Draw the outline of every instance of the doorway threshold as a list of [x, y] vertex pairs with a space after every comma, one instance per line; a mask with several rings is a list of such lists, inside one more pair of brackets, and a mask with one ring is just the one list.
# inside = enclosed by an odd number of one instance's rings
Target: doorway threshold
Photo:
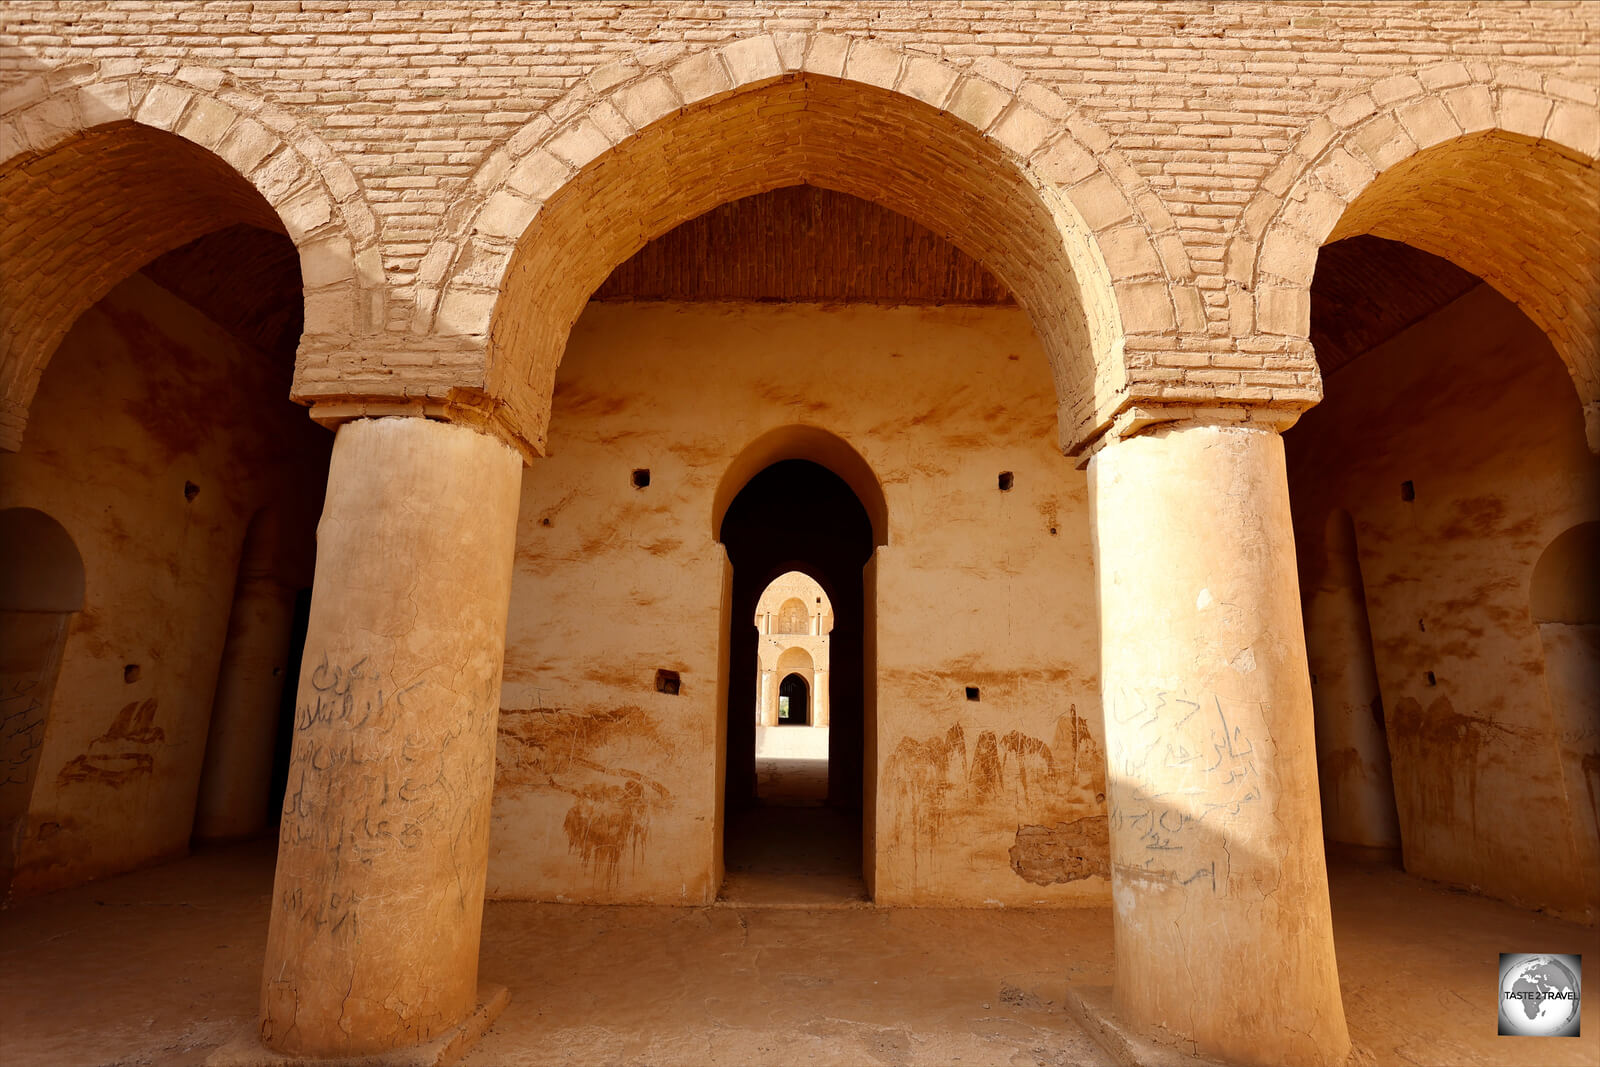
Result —
[[724, 907], [814, 909], [871, 907], [861, 872], [860, 812], [832, 808], [757, 804], [743, 811], [731, 814], [724, 855], [726, 875], [716, 905]]

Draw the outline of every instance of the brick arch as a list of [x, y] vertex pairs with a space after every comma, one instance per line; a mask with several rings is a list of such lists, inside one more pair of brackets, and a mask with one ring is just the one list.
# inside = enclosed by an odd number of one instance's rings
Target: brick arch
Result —
[[873, 200], [945, 236], [1000, 277], [1030, 314], [1055, 370], [1064, 445], [1078, 445], [1114, 408], [1126, 385], [1125, 348], [1159, 346], [1179, 330], [1174, 291], [1188, 287], [1192, 273], [1175, 225], [1131, 166], [1109, 149], [1109, 136], [1079, 118], [1060, 97], [995, 64], [978, 74], [863, 40], [799, 34], [745, 38], [702, 52], [609, 66], [490, 156], [473, 182], [481, 202], [421, 268], [417, 333], [480, 339], [485, 348], [484, 390], [520, 437], [542, 450], [554, 377], [572, 323], [611, 270], [649, 240], [724, 202], [788, 185], [811, 184]]
[[1387, 79], [1347, 97], [1303, 133], [1292, 154], [1248, 208], [1230, 245], [1228, 260], [1233, 281], [1250, 292], [1259, 330], [1303, 340], [1309, 336], [1310, 291], [1319, 247], [1361, 233], [1399, 241], [1447, 259], [1483, 279], [1516, 303], [1549, 337], [1572, 376], [1584, 409], [1590, 446], [1600, 452], [1600, 256], [1595, 235], [1600, 233], [1600, 116], [1592, 89], [1533, 73], [1447, 63]]
[[37, 76], [0, 117], [0, 252], [7, 262], [7, 283], [0, 304], [0, 449], [19, 449], [31, 400], [46, 365], [73, 322], [121, 280], [171, 249], [226, 226], [242, 223], [286, 233], [298, 249], [305, 293], [304, 353], [320, 344], [343, 343], [361, 330], [357, 320], [364, 294], [383, 286], [375, 221], [349, 168], [290, 114], [230, 87], [223, 89], [221, 72], [187, 67], [171, 75], [74, 70]]

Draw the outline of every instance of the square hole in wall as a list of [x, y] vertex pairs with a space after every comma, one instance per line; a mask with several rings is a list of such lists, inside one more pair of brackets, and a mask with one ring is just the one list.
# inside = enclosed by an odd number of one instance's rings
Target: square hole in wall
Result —
[[965, 688], [966, 700], [976, 702], [980, 700], [980, 688], [973, 686], [969, 686]]
[[655, 688], [657, 692], [673, 695], [679, 695], [681, 685], [679, 672], [670, 670], [658, 669], [655, 675]]
[[642, 489], [650, 486], [651, 476], [650, 470], [644, 468], [632, 470], [631, 479], [631, 483], [635, 489]]
[[1415, 498], [1415, 491], [1414, 482], [1410, 480], [1406, 480], [1401, 483], [1401, 499], [1406, 502], [1412, 502]]
[[998, 476], [998, 487], [1000, 491], [1005, 492], [1010, 491], [1014, 485], [1014, 473], [1010, 471], [1001, 471]]

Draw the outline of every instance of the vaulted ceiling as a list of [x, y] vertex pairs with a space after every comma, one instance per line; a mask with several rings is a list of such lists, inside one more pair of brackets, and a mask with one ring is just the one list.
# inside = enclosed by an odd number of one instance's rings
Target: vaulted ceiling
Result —
[[145, 266], [143, 273], [252, 346], [269, 355], [293, 358], [302, 331], [303, 303], [299, 260], [294, 244], [284, 235], [248, 225], [236, 225], [207, 234], [162, 256]]
[[652, 241], [615, 269], [592, 297], [604, 301], [645, 300], [701, 301], [727, 300], [895, 304], [1010, 304], [1011, 296], [993, 275], [945, 238], [899, 214], [862, 198], [801, 184], [731, 201], [683, 224]]
[[1311, 337], [1323, 375], [1329, 376], [1482, 283], [1479, 278], [1445, 260], [1402, 243], [1369, 236], [1357, 236], [1333, 243], [1320, 249], [1311, 295]]

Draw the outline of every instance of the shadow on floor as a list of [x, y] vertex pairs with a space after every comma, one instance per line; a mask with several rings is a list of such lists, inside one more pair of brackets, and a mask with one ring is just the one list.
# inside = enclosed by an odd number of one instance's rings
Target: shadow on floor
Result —
[[[865, 906], [868, 901], [861, 870], [861, 812], [829, 807], [793, 792], [730, 814], [724, 842], [725, 879], [718, 902], [748, 907], [824, 907]], [[826, 793], [826, 763], [822, 763], [821, 782]]]
[[828, 791], [828, 763], [826, 759], [758, 757], [756, 761], [757, 777], [757, 795], [762, 805], [793, 807], [814, 807], [826, 804]]

